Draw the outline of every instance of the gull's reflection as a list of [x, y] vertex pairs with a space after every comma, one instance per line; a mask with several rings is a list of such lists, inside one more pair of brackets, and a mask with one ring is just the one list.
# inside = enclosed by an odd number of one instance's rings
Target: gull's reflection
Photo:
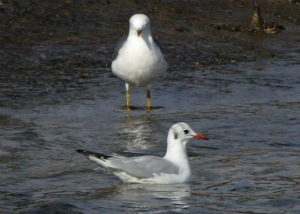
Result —
[[[185, 199], [191, 196], [191, 189], [190, 184], [186, 183], [176, 184], [161, 185], [153, 184], [127, 184], [121, 183], [121, 184], [113, 187], [113, 194], [109, 196], [114, 198], [112, 200], [125, 201], [130, 201], [137, 204], [147, 206], [143, 208], [157, 207], [156, 201], [152, 199], [160, 199], [160, 203], [165, 203], [172, 206], [172, 211], [177, 212], [181, 212], [189, 207], [188, 200]], [[105, 193], [110, 192], [106, 190]], [[98, 192], [100, 197], [100, 192]]]
[[148, 192], [149, 190], [155, 198], [164, 199], [171, 199], [171, 205], [172, 203], [174, 209], [173, 211], [179, 212], [189, 207], [189, 204], [183, 199], [190, 196], [191, 196], [191, 189], [190, 184], [183, 183], [181, 184], [158, 185], [151, 185], [151, 187], [150, 188], [146, 188]]
[[123, 137], [122, 137], [126, 142], [126, 150], [131, 152], [135, 152], [139, 150], [146, 150], [153, 147], [153, 143], [149, 142], [149, 137], [148, 137], [153, 131], [151, 127], [151, 121], [150, 121], [146, 119], [137, 119], [133, 120], [128, 120], [124, 123], [119, 124], [118, 130], [119, 132]]

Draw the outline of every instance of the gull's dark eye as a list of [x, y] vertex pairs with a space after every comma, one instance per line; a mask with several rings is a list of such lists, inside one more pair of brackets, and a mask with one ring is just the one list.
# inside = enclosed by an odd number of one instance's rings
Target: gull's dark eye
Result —
[[187, 134], [189, 133], [189, 130], [184, 130], [184, 133]]

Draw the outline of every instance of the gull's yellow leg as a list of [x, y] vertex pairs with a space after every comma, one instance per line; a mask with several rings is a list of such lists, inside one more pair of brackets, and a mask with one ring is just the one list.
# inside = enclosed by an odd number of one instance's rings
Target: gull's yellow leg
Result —
[[150, 94], [150, 90], [148, 87], [147, 92], [147, 117], [150, 118], [151, 118], [151, 109], [150, 96], [151, 98]]
[[151, 85], [148, 85], [147, 88], [147, 117], [150, 118], [151, 118], [151, 104], [150, 100], [151, 96], [150, 93], [150, 89]]
[[129, 91], [126, 91], [126, 109], [129, 110], [130, 110], [129, 103], [130, 105], [130, 95]]
[[150, 90], [148, 87], [147, 92], [147, 110], [150, 111], [151, 109], [151, 105], [150, 98], [151, 98], [150, 94]]
[[129, 103], [130, 105], [130, 98], [129, 85], [127, 82], [125, 86], [126, 86], [126, 109], [129, 110], [130, 110]]

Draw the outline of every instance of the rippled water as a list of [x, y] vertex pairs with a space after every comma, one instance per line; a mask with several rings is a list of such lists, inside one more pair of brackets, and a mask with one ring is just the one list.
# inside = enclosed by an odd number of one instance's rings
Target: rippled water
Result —
[[[0, 181], [1, 213], [87, 213], [139, 212], [160, 213], [170, 212], [185, 213], [222, 213], [226, 212], [241, 213], [249, 212], [258, 213], [300, 213], [300, 95], [300, 64], [295, 60], [280, 62], [243, 63], [218, 67], [209, 67], [204, 70], [168, 73], [152, 86], [152, 104], [157, 108], [152, 111], [150, 120], [146, 115], [146, 111], [142, 108], [146, 103], [146, 88], [132, 88], [132, 105], [138, 108], [127, 117], [124, 108], [125, 102], [124, 83], [111, 74], [109, 70], [93, 78], [82, 79], [82, 83], [73, 87], [67, 86], [61, 91], [41, 93], [41, 88], [30, 88], [26, 85], [15, 85], [14, 90], [18, 91], [18, 96], [8, 97], [8, 88], [2, 87], [0, 115], [0, 163]], [[147, 154], [163, 156], [166, 148], [166, 139], [168, 130], [171, 125], [179, 121], [187, 122], [194, 130], [206, 134], [211, 140], [207, 142], [190, 140], [188, 150], [194, 178], [193, 183], [170, 185], [146, 185], [121, 183], [117, 178], [104, 172], [94, 164], [75, 152], [73, 148], [82, 148], [105, 153], [114, 152], [130, 156], [141, 154]]]

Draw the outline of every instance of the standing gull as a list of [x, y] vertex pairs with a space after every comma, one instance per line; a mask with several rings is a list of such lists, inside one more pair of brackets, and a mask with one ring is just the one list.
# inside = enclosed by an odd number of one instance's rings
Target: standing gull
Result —
[[126, 157], [113, 154], [114, 155], [106, 155], [92, 152], [80, 149], [75, 150], [85, 155], [90, 159], [120, 178], [122, 181], [130, 183], [151, 183], [162, 184], [181, 183], [191, 181], [192, 175], [186, 150], [186, 143], [192, 138], [208, 140], [204, 135], [195, 133], [186, 123], [181, 122], [172, 126], [169, 131], [167, 141], [167, 152], [163, 158], [155, 156]]
[[164, 58], [160, 49], [159, 44], [151, 35], [150, 20], [145, 14], [134, 14], [129, 21], [129, 32], [128, 36], [123, 36], [118, 42], [114, 54], [114, 60], [112, 63], [112, 72], [125, 81], [126, 93], [126, 107], [129, 111], [130, 98], [129, 85], [141, 87], [147, 86], [147, 109], [150, 110], [150, 84], [167, 70], [167, 63]]

